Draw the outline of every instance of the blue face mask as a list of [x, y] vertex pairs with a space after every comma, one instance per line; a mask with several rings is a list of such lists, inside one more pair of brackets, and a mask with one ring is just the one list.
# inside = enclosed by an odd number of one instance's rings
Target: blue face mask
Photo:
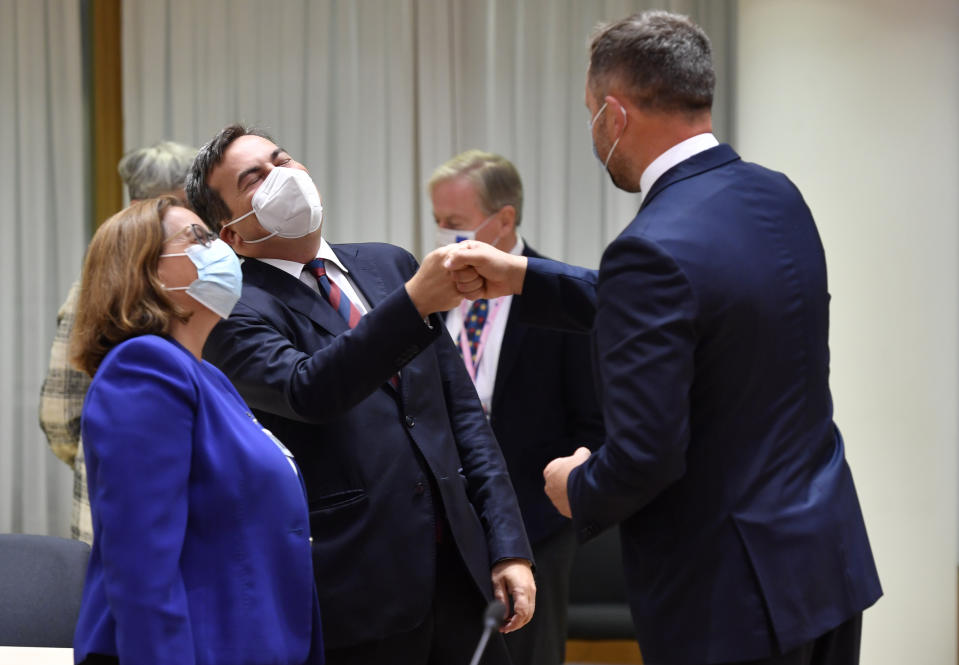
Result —
[[199, 277], [188, 286], [176, 287], [163, 287], [167, 290], [185, 290], [187, 294], [222, 318], [227, 318], [241, 295], [242, 277], [239, 260], [229, 245], [217, 238], [208, 247], [201, 244], [191, 244], [181, 253], [162, 254], [161, 257], [187, 256], [193, 262]]

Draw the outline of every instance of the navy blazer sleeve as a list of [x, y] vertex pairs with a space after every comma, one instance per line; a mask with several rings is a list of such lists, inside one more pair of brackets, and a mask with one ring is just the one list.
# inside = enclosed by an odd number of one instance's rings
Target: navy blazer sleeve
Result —
[[96, 489], [91, 501], [97, 508], [99, 523], [104, 527], [98, 532], [106, 594], [116, 625], [116, 649], [121, 663], [194, 662], [195, 649], [180, 563], [188, 511], [188, 490], [196, 397], [194, 384], [177, 354], [155, 352], [157, 347], [129, 344], [117, 349], [108, 365], [101, 367], [86, 398], [82, 428], [84, 441], [95, 442], [97, 465], [90, 469], [90, 487]]
[[434, 345], [438, 358], [444, 393], [450, 423], [456, 443], [471, 504], [476, 510], [485, 533], [491, 564], [510, 558], [520, 558], [532, 561], [532, 555], [525, 532], [518, 517], [519, 513], [511, 480], [503, 457], [478, 398], [473, 384], [449, 336], [444, 334]]
[[652, 242], [635, 237], [622, 237], [610, 244], [603, 257], [602, 287], [598, 290], [596, 272], [570, 266], [530, 260], [523, 299], [536, 307], [524, 310], [524, 318], [568, 329], [594, 329], [598, 359], [598, 370], [604, 396], [602, 408], [606, 432], [605, 444], [569, 476], [567, 491], [574, 523], [581, 538], [590, 538], [634, 513], [685, 472], [685, 451], [689, 440], [689, 394], [693, 373], [695, 302], [688, 280], [673, 259]]
[[[292, 341], [297, 337], [296, 324], [287, 322], [287, 330], [276, 326], [286, 318], [282, 312], [260, 311], [246, 297], [236, 305], [230, 317], [215, 327], [204, 348], [204, 357], [226, 373], [250, 406], [290, 419], [313, 423], [325, 423], [340, 416], [368, 396], [435, 340], [442, 328], [437, 317], [431, 317], [431, 327], [425, 324], [402, 284], [365, 315], [353, 329], [338, 335], [330, 335], [328, 342], [315, 350], [300, 348]], [[415, 259], [404, 252], [408, 276], [416, 271]], [[272, 295], [257, 301], [268, 308]], [[244, 289], [257, 288], [244, 281]], [[294, 283], [295, 288], [307, 288]]]

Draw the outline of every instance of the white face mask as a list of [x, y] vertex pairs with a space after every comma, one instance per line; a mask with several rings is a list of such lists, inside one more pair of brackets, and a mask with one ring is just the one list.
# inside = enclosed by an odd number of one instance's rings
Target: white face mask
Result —
[[[484, 219], [475, 229], [470, 230], [450, 229], [441, 227], [437, 225], [435, 231], [435, 246], [438, 248], [466, 240], [471, 240], [475, 239], [476, 233], [484, 227], [497, 213], [493, 214]], [[495, 246], [501, 237], [497, 236], [490, 244]]]
[[317, 230], [322, 222], [322, 205], [318, 191], [309, 174], [299, 169], [284, 167], [276, 167], [271, 170], [253, 196], [251, 211], [222, 226], [226, 228], [255, 213], [261, 226], [270, 233], [265, 237], [254, 240], [243, 240], [248, 244], [258, 243], [275, 236], [294, 239], [303, 237]]
[[187, 256], [197, 268], [198, 277], [190, 285], [181, 287], [164, 287], [168, 291], [183, 290], [194, 299], [221, 317], [228, 318], [241, 293], [242, 275], [238, 258], [229, 245], [217, 238], [208, 247], [198, 244], [191, 244], [183, 252], [160, 255], [163, 257]]

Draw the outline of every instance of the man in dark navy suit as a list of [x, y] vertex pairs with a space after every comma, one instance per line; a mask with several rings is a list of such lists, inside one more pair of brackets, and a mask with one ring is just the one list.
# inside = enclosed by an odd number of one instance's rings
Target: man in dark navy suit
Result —
[[[569, 578], [576, 542], [571, 520], [559, 514], [543, 491], [543, 469], [551, 459], [572, 454], [580, 445], [595, 449], [605, 438], [593, 384], [588, 335], [530, 326], [517, 319], [522, 296], [510, 296], [464, 303], [447, 314], [446, 325], [469, 372], [504, 455], [517, 496], [536, 563], [537, 608], [535, 616], [524, 629], [505, 636], [513, 663], [529, 665], [559, 665], [565, 661], [565, 650]], [[456, 156], [437, 168], [428, 183], [434, 213], [438, 246], [473, 238], [516, 255], [539, 257], [517, 231], [523, 211], [523, 185], [515, 166], [502, 156], [471, 149]]]
[[745, 161], [710, 133], [714, 75], [708, 37], [685, 17], [648, 11], [599, 28], [592, 39], [585, 97], [595, 149], [617, 187], [644, 196], [637, 216], [605, 250], [598, 272], [500, 253], [480, 243], [467, 242], [448, 258], [447, 267], [471, 266], [487, 279], [484, 290], [465, 283], [469, 296], [523, 292], [523, 320], [592, 331], [607, 438], [593, 455], [585, 448], [549, 463], [545, 489], [558, 509], [571, 517], [581, 541], [619, 523], [631, 611], [645, 662], [655, 664], [850, 665], [858, 662], [862, 614], [882, 593], [840, 433], [834, 424], [829, 386], [828, 302], [824, 253], [814, 221], [797, 188], [784, 176]]
[[[257, 418], [293, 451], [308, 489], [315, 573], [322, 610], [328, 664], [415, 664], [468, 662], [482, 630], [485, 605], [494, 595], [515, 609], [501, 630], [506, 633], [525, 625], [534, 611], [535, 594], [529, 547], [506, 466], [468, 376], [437, 313], [460, 302], [438, 252], [427, 256], [419, 270], [410, 253], [386, 244], [329, 245], [322, 236], [322, 203], [307, 170], [268, 138], [236, 125], [224, 129], [199, 152], [186, 186], [192, 207], [244, 260], [243, 293], [230, 318], [215, 327], [203, 355], [226, 373], [253, 409]], [[510, 663], [502, 637], [497, 633], [489, 645], [484, 663]]]

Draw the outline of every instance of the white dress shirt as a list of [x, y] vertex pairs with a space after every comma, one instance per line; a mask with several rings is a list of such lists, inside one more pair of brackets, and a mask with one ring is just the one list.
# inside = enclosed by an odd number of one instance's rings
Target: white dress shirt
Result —
[[[364, 315], [371, 309], [369, 304], [348, 277], [348, 270], [336, 256], [331, 247], [324, 238], [321, 238], [321, 244], [316, 257], [322, 259], [327, 273], [327, 277], [332, 280], [360, 311]], [[286, 272], [302, 282], [319, 294], [319, 287], [316, 279], [312, 273], [304, 269], [306, 265], [292, 260], [272, 259], [259, 259], [264, 262]]]
[[[488, 318], [483, 328], [490, 327], [482, 347], [474, 379], [474, 385], [488, 418], [491, 412], [491, 405], [495, 383], [499, 357], [513, 296], [509, 295], [489, 300]], [[461, 348], [465, 338], [464, 321], [472, 302], [464, 301], [460, 306], [448, 312], [446, 319], [447, 329], [457, 347]], [[525, 246], [523, 239], [517, 235], [517, 241], [510, 254], [521, 255]]]
[[718, 141], [713, 134], [707, 132], [689, 138], [677, 144], [656, 158], [643, 172], [640, 179], [641, 202], [655, 183], [664, 173], [674, 166], [699, 153], [718, 145]]

